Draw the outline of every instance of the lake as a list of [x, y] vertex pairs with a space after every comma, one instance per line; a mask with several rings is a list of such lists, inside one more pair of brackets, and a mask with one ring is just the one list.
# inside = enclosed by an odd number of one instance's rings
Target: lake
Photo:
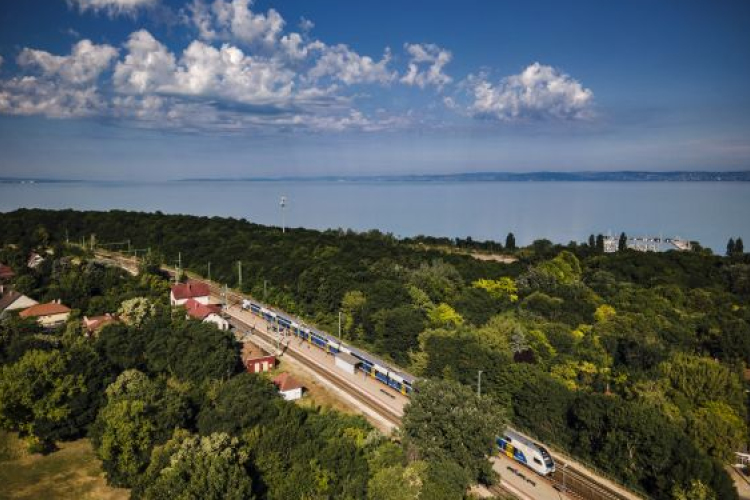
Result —
[[750, 183], [710, 182], [411, 182], [236, 181], [166, 182], [79, 182], [20, 184], [0, 183], [0, 211], [10, 211], [21, 207], [70, 208], [85, 210], [121, 209], [243, 218], [266, 225], [282, 225], [280, 197], [286, 195], [287, 203], [284, 216], [287, 227], [375, 229], [401, 236], [426, 235], [503, 240], [508, 232], [513, 232], [519, 244], [526, 244], [535, 239], [546, 238], [559, 243], [587, 240], [589, 234], [600, 233], [678, 237], [697, 241], [719, 253], [724, 253], [728, 238], [740, 236], [750, 246]]

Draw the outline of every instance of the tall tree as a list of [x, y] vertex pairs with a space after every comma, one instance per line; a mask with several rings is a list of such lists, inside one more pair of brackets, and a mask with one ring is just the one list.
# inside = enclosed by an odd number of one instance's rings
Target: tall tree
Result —
[[737, 254], [742, 255], [744, 252], [744, 245], [743, 241], [741, 237], [738, 237], [735, 242], [734, 252]]
[[596, 239], [594, 235], [595, 234], [591, 234], [588, 239], [588, 246], [592, 249], [594, 249], [596, 246]]
[[626, 250], [627, 248], [627, 238], [626, 233], [622, 232], [619, 238], [618, 245], [618, 251], [622, 252]]
[[516, 240], [514, 234], [510, 231], [506, 237], [505, 244], [505, 248], [510, 251], [512, 251], [516, 250]]
[[505, 414], [501, 406], [491, 398], [484, 396], [478, 397], [471, 388], [452, 381], [427, 379], [419, 382], [417, 391], [404, 411], [403, 428], [407, 443], [412, 447], [420, 458], [429, 462], [447, 460], [460, 464], [473, 478], [479, 478], [488, 471], [487, 453], [494, 449], [496, 436], [504, 431], [505, 425]]
[[598, 234], [596, 238], [596, 248], [597, 252], [603, 253], [604, 251], [604, 237], [602, 234]]
[[727, 244], [726, 253], [727, 256], [731, 256], [735, 253], [735, 249], [736, 247], [734, 239], [730, 237]]

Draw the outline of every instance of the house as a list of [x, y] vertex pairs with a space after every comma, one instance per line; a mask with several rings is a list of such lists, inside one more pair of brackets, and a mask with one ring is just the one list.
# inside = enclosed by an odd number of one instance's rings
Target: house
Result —
[[1, 285], [0, 286], [0, 317], [8, 311], [19, 310], [26, 309], [39, 303], [38, 302], [14, 290], [8, 289]]
[[90, 318], [86, 316], [83, 317], [83, 325], [86, 331], [86, 336], [94, 335], [100, 331], [104, 326], [115, 323], [119, 323], [119, 318], [108, 313], [102, 316], [94, 316]]
[[209, 304], [210, 300], [210, 289], [208, 285], [204, 283], [195, 281], [187, 281], [189, 282], [175, 285], [171, 288], [170, 297], [170, 302], [172, 306], [184, 305], [188, 299], [192, 299], [204, 305]]
[[44, 263], [44, 258], [40, 255], [34, 252], [32, 252], [29, 257], [28, 261], [27, 262], [27, 267], [34, 269], [38, 267], [43, 261]]
[[272, 369], [276, 366], [276, 357], [267, 353], [257, 346], [248, 341], [243, 344], [242, 355], [243, 363], [248, 373], [257, 373], [266, 372]]
[[36, 304], [20, 312], [19, 316], [23, 318], [35, 318], [39, 324], [45, 328], [53, 328], [65, 323], [68, 319], [71, 311], [67, 306], [61, 304], [59, 300], [43, 304]]
[[16, 276], [12, 269], [8, 266], [4, 264], [0, 263], [0, 283], [5, 282], [12, 280]]
[[188, 317], [199, 320], [206, 323], [213, 323], [221, 330], [228, 330], [230, 325], [228, 321], [220, 315], [221, 310], [220, 306], [212, 305], [207, 305], [199, 302], [195, 299], [191, 298], [186, 300], [183, 306], [185, 307]]
[[304, 388], [302, 384], [292, 377], [289, 373], [283, 372], [275, 377], [273, 380], [274, 385], [276, 385], [282, 397], [288, 401], [299, 399], [302, 397]]

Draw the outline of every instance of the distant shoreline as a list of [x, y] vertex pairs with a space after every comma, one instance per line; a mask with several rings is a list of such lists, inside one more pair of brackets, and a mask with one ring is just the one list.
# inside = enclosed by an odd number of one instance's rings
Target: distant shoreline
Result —
[[[542, 172], [517, 173], [509, 172], [480, 172], [449, 174], [392, 175], [360, 175], [290, 176], [225, 177], [209, 178], [186, 178], [155, 182], [382, 182], [410, 182], [419, 183], [442, 182], [750, 182], [750, 170], [714, 172], [704, 171], [681, 171], [659, 172], [644, 171]], [[56, 179], [0, 177], [0, 184], [73, 183], [110, 183], [131, 182], [122, 180], [108, 180]]]

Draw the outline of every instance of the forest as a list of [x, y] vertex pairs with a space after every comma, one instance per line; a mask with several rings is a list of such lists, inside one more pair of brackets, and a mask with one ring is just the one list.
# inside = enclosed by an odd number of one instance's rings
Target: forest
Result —
[[[470, 403], [499, 426], [506, 420], [540, 440], [602, 470], [638, 492], [657, 499], [738, 497], [724, 466], [748, 441], [745, 370], [750, 360], [750, 258], [733, 238], [724, 257], [698, 247], [690, 252], [643, 253], [627, 250], [605, 255], [597, 237], [563, 246], [542, 239], [520, 249], [509, 236], [504, 243], [419, 237], [401, 240], [380, 232], [320, 231], [266, 227], [243, 220], [141, 213], [22, 210], [0, 215], [0, 262], [22, 269], [29, 251], [47, 249], [69, 260], [47, 259], [46, 269], [17, 275], [14, 286], [41, 299], [60, 298], [82, 316], [123, 309], [138, 312], [128, 324], [108, 326], [94, 342], [81, 340], [73, 323], [53, 336], [15, 318], [2, 321], [0, 424], [35, 437], [41, 446], [88, 432], [112, 482], [131, 487], [133, 497], [157, 498], [187, 477], [221, 469], [225, 481], [260, 498], [440, 498], [423, 490], [434, 485], [449, 499], [473, 480], [493, 482], [483, 455], [476, 452], [491, 436], [466, 440], [466, 450], [448, 442], [434, 449], [424, 444], [435, 441], [424, 415], [441, 415], [436, 391]], [[233, 340], [171, 315], [165, 305], [166, 285], [153, 263], [173, 265], [179, 256], [185, 269], [237, 289], [241, 278], [243, 291], [333, 332], [342, 311], [344, 340], [376, 353], [423, 379], [423, 389], [407, 413], [401, 440], [378, 438], [364, 421], [331, 412], [304, 410], [271, 398], [265, 381], [240, 372]], [[87, 252], [70, 244], [82, 242], [116, 250], [149, 249], [147, 269], [137, 279], [86, 262]], [[475, 259], [466, 250], [503, 252], [516, 258], [512, 264]], [[38, 387], [15, 387], [13, 374], [39, 370]], [[54, 399], [26, 407], [24, 391], [48, 393]], [[385, 485], [400, 480], [410, 496], [388, 497]], [[248, 413], [235, 406], [250, 400], [267, 402]], [[481, 369], [483, 398], [472, 398]], [[293, 494], [283, 488], [310, 488]]]

